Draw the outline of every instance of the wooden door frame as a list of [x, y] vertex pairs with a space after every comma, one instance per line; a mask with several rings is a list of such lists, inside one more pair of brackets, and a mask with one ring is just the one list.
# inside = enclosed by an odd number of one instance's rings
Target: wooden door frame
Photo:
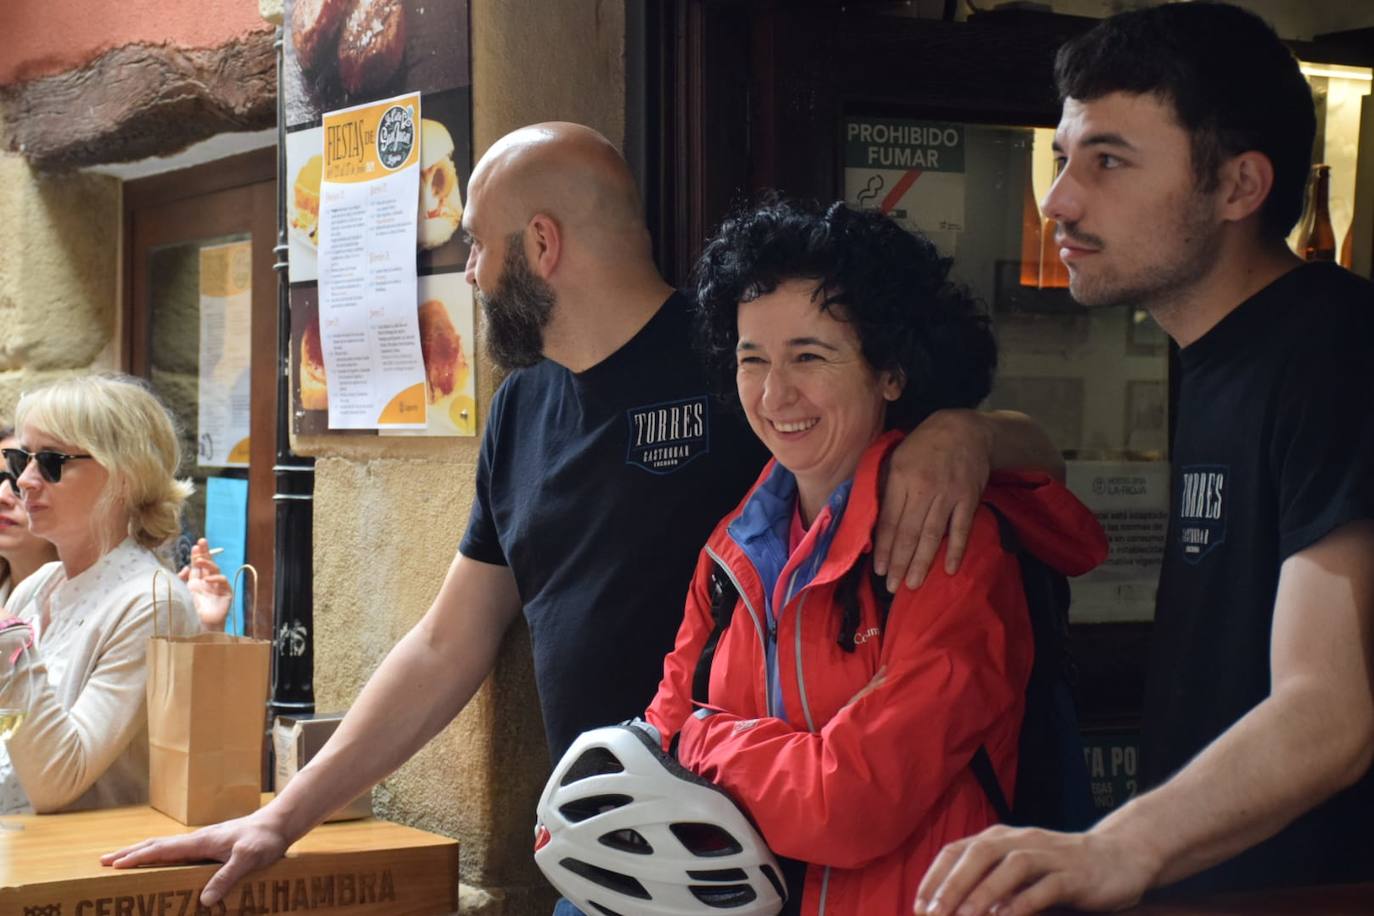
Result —
[[124, 370], [135, 376], [149, 377], [150, 325], [146, 252], [154, 246], [250, 231], [253, 236], [250, 394], [253, 406], [251, 427], [246, 558], [259, 572], [259, 600], [244, 628], [248, 635], [271, 639], [273, 628], [275, 510], [273, 502], [277, 428], [277, 277], [272, 267], [277, 236], [276, 148], [268, 147], [191, 168], [125, 182], [123, 211], [123, 284], [121, 358]]

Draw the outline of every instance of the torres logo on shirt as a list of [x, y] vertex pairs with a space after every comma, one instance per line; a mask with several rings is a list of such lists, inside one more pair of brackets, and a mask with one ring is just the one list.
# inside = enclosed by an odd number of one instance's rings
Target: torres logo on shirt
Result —
[[678, 401], [635, 407], [627, 411], [628, 431], [627, 463], [657, 474], [666, 474], [677, 470], [691, 460], [709, 451], [709, 408], [707, 395]]
[[1181, 471], [1179, 499], [1179, 543], [1186, 561], [1195, 563], [1224, 541], [1226, 530], [1227, 466], [1186, 466]]

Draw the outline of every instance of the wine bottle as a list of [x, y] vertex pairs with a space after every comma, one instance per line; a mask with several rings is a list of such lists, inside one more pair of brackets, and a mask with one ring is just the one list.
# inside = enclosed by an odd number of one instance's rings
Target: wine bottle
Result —
[[1069, 284], [1069, 276], [1067, 268], [1060, 256], [1059, 247], [1055, 239], [1056, 221], [1051, 218], [1045, 218], [1042, 229], [1043, 241], [1041, 255], [1041, 288], [1046, 289], [1067, 288]]
[[1354, 218], [1352, 217], [1351, 223], [1346, 232], [1340, 251], [1339, 260], [1339, 264], [1343, 267], [1349, 270], [1353, 269], [1353, 247], [1354, 225]]
[[1038, 288], [1041, 282], [1042, 223], [1040, 213], [1034, 193], [1032, 161], [1029, 148], [1027, 150], [1024, 181], [1021, 248], [1020, 261], [1020, 286]]
[[1335, 261], [1337, 253], [1336, 242], [1329, 211], [1329, 194], [1330, 166], [1323, 164], [1313, 166], [1311, 182], [1312, 205], [1298, 237], [1297, 252], [1304, 259], [1310, 261]]
[[[1066, 266], [1060, 257], [1058, 244], [1055, 239], [1057, 224], [1053, 218], [1045, 217], [1042, 228], [1042, 242], [1040, 264], [1041, 289], [1062, 289], [1069, 287], [1069, 274]], [[1055, 178], [1057, 181], [1062, 164], [1056, 163]]]

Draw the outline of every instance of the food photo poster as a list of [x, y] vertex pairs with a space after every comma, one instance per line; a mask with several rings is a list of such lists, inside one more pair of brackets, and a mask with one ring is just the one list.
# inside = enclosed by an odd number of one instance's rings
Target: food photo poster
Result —
[[[286, 0], [284, 61], [280, 88], [286, 114], [286, 205], [291, 313], [291, 375], [293, 428], [296, 434], [473, 436], [477, 428], [474, 379], [473, 300], [463, 276], [468, 253], [459, 229], [472, 161], [469, 0]], [[412, 128], [419, 144], [415, 246], [415, 318], [424, 365], [425, 422], [406, 429], [339, 429], [330, 422], [330, 390], [320, 323], [320, 212], [328, 159], [323, 121], [328, 114], [369, 106], [418, 92], [420, 114]]]

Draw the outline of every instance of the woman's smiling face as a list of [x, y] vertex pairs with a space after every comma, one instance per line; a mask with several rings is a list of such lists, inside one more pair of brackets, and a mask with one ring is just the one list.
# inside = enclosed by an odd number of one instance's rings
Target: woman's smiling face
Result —
[[738, 307], [737, 389], [751, 428], [779, 462], [796, 476], [803, 494], [822, 499], [852, 475], [865, 448], [882, 433], [887, 402], [899, 396], [902, 388], [889, 372], [877, 373], [863, 355], [860, 339], [854, 327], [821, 307], [814, 280], [794, 279]]

